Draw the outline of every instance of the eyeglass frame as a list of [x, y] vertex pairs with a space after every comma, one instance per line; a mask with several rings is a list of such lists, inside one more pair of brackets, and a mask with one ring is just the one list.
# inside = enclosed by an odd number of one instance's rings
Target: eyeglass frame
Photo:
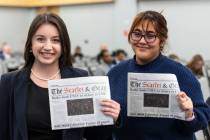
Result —
[[133, 31], [132, 33], [131, 31], [130, 38], [131, 40], [139, 42], [142, 38], [143, 37], [145, 38], [143, 39], [147, 42], [146, 43], [150, 44], [155, 42], [157, 37], [159, 37], [154, 33], [153, 37], [154, 35], [154, 40], [152, 41], [148, 41], [147, 34], [149, 33], [142, 33], [140, 36], [138, 40], [133, 39], [133, 37], [132, 37], [134, 33], [140, 33], [142, 32], [137, 31]]

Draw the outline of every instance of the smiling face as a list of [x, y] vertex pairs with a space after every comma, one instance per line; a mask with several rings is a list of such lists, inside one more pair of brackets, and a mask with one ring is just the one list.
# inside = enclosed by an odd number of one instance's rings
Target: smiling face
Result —
[[152, 61], [159, 56], [164, 47], [164, 45], [168, 36], [167, 22], [165, 18], [162, 14], [155, 11], [145, 11], [138, 14], [137, 14], [131, 26], [128, 36], [128, 40], [132, 47], [135, 53], [137, 63], [143, 65], [148, 63]]
[[156, 58], [157, 58], [160, 53], [161, 49], [160, 44], [160, 40], [158, 37], [154, 27], [153, 23], [148, 21], [143, 21], [136, 26], [131, 34], [130, 41], [131, 46], [134, 51], [136, 56], [136, 60], [138, 64], [146, 64], [152, 61]]
[[34, 63], [34, 64], [41, 65], [59, 65], [59, 58], [61, 55], [61, 45], [60, 40], [59, 33], [57, 29], [54, 25], [45, 23], [47, 24], [42, 24], [37, 30], [34, 35], [32, 39], [32, 51], [35, 58]]

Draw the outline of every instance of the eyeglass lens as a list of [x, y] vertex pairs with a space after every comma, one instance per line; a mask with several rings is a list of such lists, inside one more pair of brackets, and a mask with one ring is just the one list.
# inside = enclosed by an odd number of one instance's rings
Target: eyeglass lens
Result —
[[147, 43], [151, 43], [155, 41], [156, 37], [156, 34], [155, 33], [150, 31], [142, 32], [138, 31], [134, 31], [133, 33], [132, 31], [131, 38], [132, 40], [136, 41], [140, 41], [142, 38], [143, 36], [144, 38]]

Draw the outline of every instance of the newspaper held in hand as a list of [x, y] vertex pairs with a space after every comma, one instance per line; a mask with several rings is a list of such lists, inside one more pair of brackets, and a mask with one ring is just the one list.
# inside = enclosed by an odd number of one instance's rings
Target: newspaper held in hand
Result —
[[127, 115], [129, 116], [140, 117], [147, 117], [168, 118], [173, 118], [183, 120], [185, 120], [185, 114], [180, 108], [176, 96], [180, 91], [176, 76], [173, 74], [166, 74], [146, 73], [128, 73], [128, 86], [127, 111]]
[[55, 80], [51, 80], [48, 82], [49, 98], [50, 105], [51, 125], [53, 130], [60, 129], [74, 128], [94, 126], [105, 125], [113, 125], [113, 119], [109, 116], [104, 115], [101, 109], [100, 101], [103, 99], [110, 99], [110, 89], [109, 84], [108, 77], [104, 76], [95, 76], [93, 77], [86, 77], [74, 78]]

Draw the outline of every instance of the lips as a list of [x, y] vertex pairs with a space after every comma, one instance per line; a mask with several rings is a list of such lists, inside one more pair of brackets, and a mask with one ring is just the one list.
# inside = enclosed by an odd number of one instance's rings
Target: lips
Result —
[[143, 48], [148, 49], [152, 47], [149, 46], [144, 46], [140, 45], [142, 46], [139, 45], [134, 46], [138, 48]]
[[45, 58], [51, 58], [55, 53], [44, 52], [40, 52], [41, 55]]

